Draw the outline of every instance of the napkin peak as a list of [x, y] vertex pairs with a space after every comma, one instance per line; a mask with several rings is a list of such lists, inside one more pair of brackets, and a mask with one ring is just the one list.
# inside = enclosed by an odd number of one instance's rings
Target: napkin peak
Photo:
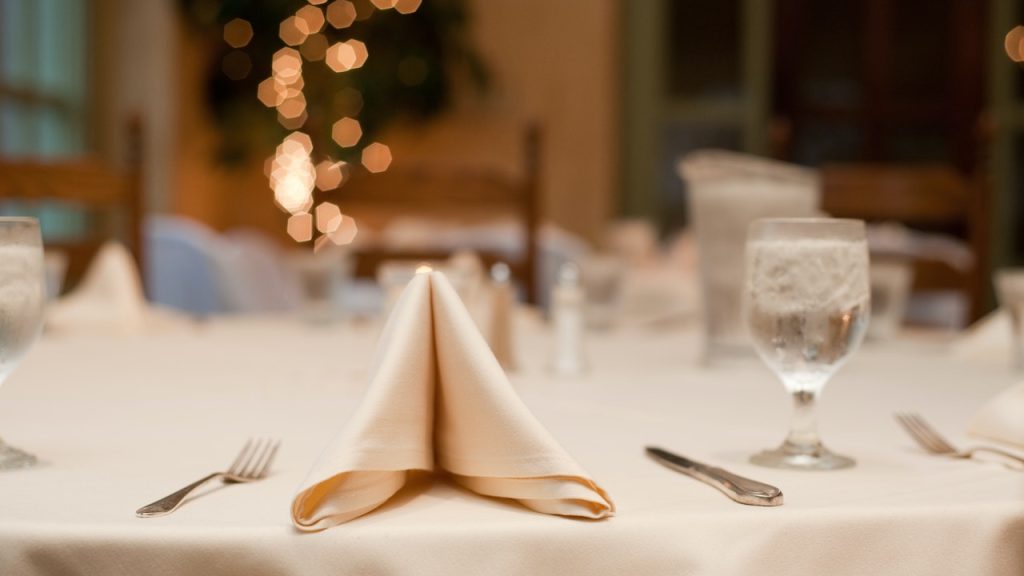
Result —
[[143, 324], [146, 311], [146, 303], [141, 279], [133, 257], [125, 246], [115, 240], [104, 243], [93, 259], [78, 286], [69, 294], [51, 305], [48, 315], [48, 322], [52, 325], [66, 326], [79, 325], [107, 325], [127, 330], [136, 329]]

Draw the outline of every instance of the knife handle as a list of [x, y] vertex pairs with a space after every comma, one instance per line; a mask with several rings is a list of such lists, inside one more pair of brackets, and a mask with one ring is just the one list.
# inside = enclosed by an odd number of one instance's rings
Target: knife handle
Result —
[[705, 474], [707, 478], [706, 482], [714, 486], [734, 500], [744, 504], [764, 506], [776, 506], [783, 503], [783, 496], [781, 491], [776, 487], [744, 477], [716, 467], [706, 467], [702, 470], [694, 469], [695, 474]]
[[760, 506], [777, 506], [783, 504], [783, 495], [781, 490], [777, 487], [735, 474], [720, 468], [706, 465], [680, 456], [656, 447], [648, 446], [646, 450], [648, 454], [664, 465], [698, 480], [715, 488], [722, 492], [734, 501], [744, 504]]

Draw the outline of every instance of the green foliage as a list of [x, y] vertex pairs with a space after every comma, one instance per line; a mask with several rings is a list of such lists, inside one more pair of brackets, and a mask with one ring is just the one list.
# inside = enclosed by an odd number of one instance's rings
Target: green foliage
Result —
[[[453, 81], [463, 75], [472, 85], [483, 90], [488, 81], [485, 68], [469, 44], [467, 33], [468, 16], [462, 0], [425, 0], [413, 14], [399, 14], [395, 9], [375, 10], [368, 0], [352, 0], [361, 16], [348, 28], [336, 30], [328, 22], [321, 31], [331, 44], [355, 38], [365, 43], [369, 56], [363, 67], [337, 74], [322, 61], [303, 60], [303, 90], [307, 105], [307, 120], [300, 129], [312, 137], [315, 156], [356, 162], [362, 146], [371, 142], [385, 124], [397, 118], [422, 119], [436, 114], [451, 102]], [[265, 158], [289, 131], [279, 123], [275, 109], [265, 107], [256, 97], [259, 83], [271, 76], [272, 55], [287, 45], [278, 37], [281, 22], [309, 3], [304, 0], [178, 0], [191, 32], [205, 37], [218, 51], [207, 72], [208, 101], [223, 136], [219, 159], [226, 163], [237, 163], [253, 157]], [[233, 50], [222, 38], [224, 25], [237, 17], [248, 21], [254, 30], [252, 40], [241, 49], [252, 64], [247, 75], [234, 81], [224, 71], [224, 60]], [[345, 115], [357, 117], [363, 129], [363, 137], [355, 148], [340, 148], [331, 138], [331, 125]], [[352, 92], [352, 88], [362, 95], [362, 106], [353, 106]], [[325, 12], [329, 2], [320, 6]]]

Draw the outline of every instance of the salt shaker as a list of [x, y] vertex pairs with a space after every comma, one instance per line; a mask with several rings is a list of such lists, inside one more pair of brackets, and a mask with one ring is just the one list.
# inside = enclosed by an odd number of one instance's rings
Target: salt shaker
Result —
[[514, 288], [511, 282], [511, 273], [508, 265], [500, 261], [490, 268], [490, 295], [491, 299], [490, 314], [487, 333], [487, 340], [495, 356], [506, 371], [511, 371], [515, 369], [515, 364], [513, 348], [512, 316], [515, 300]]
[[586, 369], [583, 349], [585, 296], [581, 286], [579, 269], [574, 263], [568, 263], [561, 266], [558, 272], [557, 281], [552, 293], [552, 317], [554, 332], [554, 356], [552, 362], [552, 369], [556, 374], [564, 376], [577, 376], [582, 374]]

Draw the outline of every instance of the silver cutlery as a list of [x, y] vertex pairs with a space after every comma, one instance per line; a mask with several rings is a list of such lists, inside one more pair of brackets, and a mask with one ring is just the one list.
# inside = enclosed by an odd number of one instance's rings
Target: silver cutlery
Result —
[[716, 467], [706, 465], [656, 447], [649, 447], [645, 448], [647, 454], [660, 463], [672, 469], [692, 477], [719, 490], [738, 503], [759, 506], [778, 506], [783, 504], [783, 495], [781, 490], [777, 487], [741, 476]]
[[276, 454], [280, 443], [269, 439], [261, 439], [255, 440], [250, 439], [246, 443], [228, 470], [224, 472], [217, 472], [210, 474], [167, 496], [140, 508], [136, 512], [137, 517], [152, 517], [166, 515], [178, 508], [187, 496], [200, 487], [218, 478], [225, 484], [245, 483], [259, 480], [265, 478]]
[[938, 433], [932, 426], [919, 415], [915, 413], [898, 413], [894, 415], [897, 421], [915, 441], [921, 447], [929, 453], [955, 458], [967, 459], [979, 452], [985, 452], [999, 455], [1024, 465], [1024, 458], [1005, 450], [999, 448], [981, 445], [968, 448], [964, 450], [959, 450]]

